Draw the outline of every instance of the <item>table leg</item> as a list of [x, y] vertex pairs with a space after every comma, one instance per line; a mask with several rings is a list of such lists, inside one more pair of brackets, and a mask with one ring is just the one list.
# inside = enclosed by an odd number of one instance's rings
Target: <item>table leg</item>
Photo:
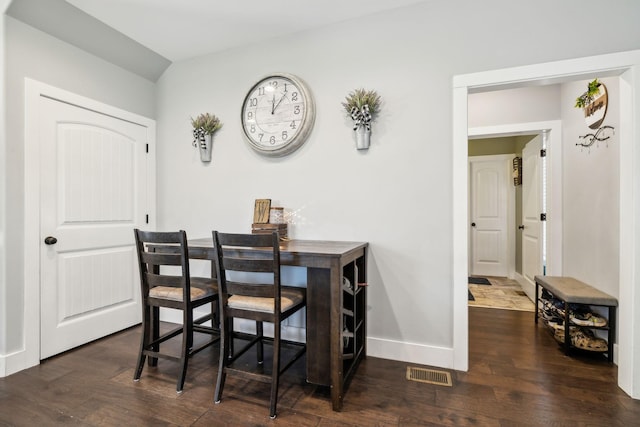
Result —
[[339, 265], [330, 269], [307, 267], [307, 276], [307, 379], [309, 383], [329, 386], [331, 390], [332, 404], [333, 410], [338, 411], [342, 409], [343, 389], [343, 371], [341, 355], [341, 320], [342, 308], [341, 269]]
[[307, 361], [307, 379], [308, 383], [331, 386], [330, 371], [330, 342], [331, 338], [330, 329], [330, 311], [331, 297], [329, 284], [330, 280], [330, 269], [308, 267], [307, 272], [306, 341], [307, 345], [306, 357]]
[[343, 402], [343, 382], [344, 376], [342, 358], [343, 345], [342, 334], [342, 266], [338, 264], [332, 266], [330, 271], [331, 315], [331, 328], [330, 332], [331, 340], [330, 347], [331, 351], [330, 356], [332, 406], [334, 411], [341, 411]]

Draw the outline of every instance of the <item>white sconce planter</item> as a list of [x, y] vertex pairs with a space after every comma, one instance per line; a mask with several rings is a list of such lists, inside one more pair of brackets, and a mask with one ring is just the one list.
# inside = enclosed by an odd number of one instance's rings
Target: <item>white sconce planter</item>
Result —
[[211, 162], [212, 150], [213, 136], [216, 131], [222, 127], [222, 122], [214, 115], [208, 113], [204, 113], [195, 118], [191, 118], [191, 122], [193, 127], [193, 146], [199, 148], [200, 156], [202, 162]]
[[364, 150], [369, 148], [371, 135], [371, 124], [376, 115], [379, 111], [381, 102], [380, 96], [373, 90], [369, 91], [362, 89], [356, 89], [348, 95], [342, 105], [350, 118], [353, 119], [356, 142], [356, 148], [359, 150]]
[[204, 136], [199, 142], [199, 147], [200, 157], [202, 162], [211, 162], [212, 150], [213, 135], [209, 134]]
[[370, 141], [371, 131], [367, 126], [361, 125], [355, 129], [356, 141], [356, 149], [361, 150], [368, 149], [370, 145]]

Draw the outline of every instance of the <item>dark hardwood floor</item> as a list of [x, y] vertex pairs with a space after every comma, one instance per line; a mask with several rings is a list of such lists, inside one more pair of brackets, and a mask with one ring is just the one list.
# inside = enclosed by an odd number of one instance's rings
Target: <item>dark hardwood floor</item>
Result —
[[136, 327], [47, 360], [39, 365], [0, 380], [0, 426], [40, 426], [63, 425], [92, 426], [248, 426], [271, 425], [300, 426], [421, 426], [438, 425], [461, 426], [625, 426], [640, 425], [640, 402], [630, 398], [616, 386], [617, 368], [603, 361], [582, 355], [567, 358], [543, 325], [534, 326], [533, 313], [470, 307], [470, 366], [468, 372], [452, 371], [453, 387], [448, 387], [405, 380], [406, 367], [415, 365], [370, 357], [361, 364], [346, 393], [343, 412], [332, 412], [329, 389], [306, 384], [304, 378], [304, 357], [282, 377], [277, 420], [268, 419], [269, 385], [229, 378], [220, 405], [212, 402], [217, 363], [217, 350], [205, 350], [191, 360], [183, 395], [175, 394], [176, 363], [160, 360], [157, 368], [145, 368], [140, 383], [132, 382], [140, 329]]

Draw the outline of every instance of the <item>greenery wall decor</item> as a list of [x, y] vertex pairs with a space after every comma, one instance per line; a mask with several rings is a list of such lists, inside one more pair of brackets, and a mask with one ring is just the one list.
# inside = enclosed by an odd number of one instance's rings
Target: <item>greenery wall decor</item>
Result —
[[368, 91], [362, 88], [360, 88], [349, 93], [342, 104], [346, 111], [352, 118], [354, 121], [354, 130], [360, 125], [364, 125], [370, 129], [370, 123], [379, 111], [381, 104], [381, 98], [375, 91], [371, 90]]
[[600, 92], [600, 88], [601, 84], [597, 78], [592, 81], [588, 83], [588, 88], [586, 92], [579, 96], [576, 100], [575, 107], [578, 108], [583, 108], [590, 104]]
[[211, 161], [212, 141], [213, 134], [222, 127], [222, 123], [219, 118], [212, 114], [208, 113], [199, 114], [195, 119], [191, 117], [191, 123], [193, 127], [193, 146], [199, 148], [201, 159], [203, 162], [207, 162]]
[[222, 121], [213, 114], [208, 113], [204, 113], [199, 115], [195, 118], [191, 118], [191, 123], [193, 127], [194, 141], [193, 145], [197, 147], [197, 141], [198, 141], [204, 138], [204, 135], [213, 135], [216, 131], [222, 127]]

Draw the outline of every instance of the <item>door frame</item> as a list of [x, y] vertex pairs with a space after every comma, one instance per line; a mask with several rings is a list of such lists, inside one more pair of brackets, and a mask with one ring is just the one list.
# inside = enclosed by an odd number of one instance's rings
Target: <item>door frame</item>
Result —
[[640, 249], [640, 224], [634, 219], [640, 216], [640, 157], [640, 150], [633, 145], [640, 137], [636, 116], [640, 109], [640, 50], [609, 54], [454, 76], [453, 81], [453, 118], [452, 167], [453, 201], [452, 211], [453, 235], [452, 271], [453, 285], [453, 365], [455, 369], [466, 371], [468, 367], [467, 256], [468, 193], [467, 158], [468, 120], [467, 122], [468, 93], [519, 87], [543, 82], [548, 84], [565, 82], [578, 79], [613, 76], [620, 77], [621, 124], [619, 133], [620, 149], [620, 278], [618, 320], [618, 385], [633, 398], [640, 398], [640, 330], [632, 326], [640, 323], [640, 287], [637, 283], [640, 264], [636, 254]]
[[[472, 163], [479, 163], [485, 161], [503, 161], [503, 165], [507, 174], [505, 182], [502, 183], [506, 188], [507, 197], [505, 209], [506, 211], [506, 238], [507, 244], [505, 248], [505, 259], [508, 277], [513, 278], [515, 271], [515, 234], [514, 230], [516, 221], [515, 214], [515, 188], [509, 183], [512, 182], [509, 167], [514, 156], [513, 154], [500, 154], [496, 155], [488, 155], [472, 156], [468, 157], [469, 170]], [[469, 260], [468, 265], [471, 270], [472, 258], [472, 246], [469, 244]], [[471, 242], [471, 228], [469, 225], [469, 242]], [[469, 200], [471, 200], [471, 185], [469, 185]], [[469, 213], [471, 215], [471, 204], [468, 205]]]
[[[546, 180], [547, 186], [547, 198], [546, 203], [547, 211], [546, 238], [545, 242], [547, 258], [546, 270], [548, 275], [562, 275], [562, 220], [563, 216], [562, 207], [562, 120], [553, 120], [549, 121], [531, 122], [468, 128], [468, 139], [491, 138], [536, 134], [541, 134], [545, 131], [549, 131], [546, 142], [547, 156]], [[514, 274], [517, 281], [523, 286], [523, 290], [534, 300], [535, 289], [527, 289], [528, 283], [516, 272], [514, 266]]]
[[43, 96], [141, 125], [148, 129], [147, 141], [148, 147], [147, 185], [149, 220], [148, 229], [155, 229], [156, 207], [156, 124], [154, 120], [121, 109], [113, 106], [30, 79], [25, 77], [25, 126], [24, 130], [25, 172], [24, 195], [25, 193], [24, 242], [24, 350], [20, 358], [20, 370], [40, 364], [40, 196], [40, 141], [38, 129], [39, 99]]

